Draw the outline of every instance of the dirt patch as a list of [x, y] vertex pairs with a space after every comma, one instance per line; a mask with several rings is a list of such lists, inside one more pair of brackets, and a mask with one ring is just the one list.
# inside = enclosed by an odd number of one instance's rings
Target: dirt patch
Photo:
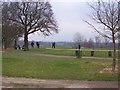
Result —
[[117, 67], [116, 65], [115, 72], [112, 71], [112, 68], [108, 67], [105, 68], [99, 72], [99, 73], [103, 74], [102, 73], [114, 74], [113, 73], [118, 73], [118, 66]]

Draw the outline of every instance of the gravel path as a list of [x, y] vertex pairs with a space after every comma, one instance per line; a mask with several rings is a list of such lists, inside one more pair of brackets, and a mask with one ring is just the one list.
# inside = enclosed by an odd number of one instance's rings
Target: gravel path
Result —
[[2, 77], [2, 87], [5, 88], [11, 88], [15, 87], [19, 88], [22, 87], [20, 88], [25, 87], [32, 87], [47, 88], [118, 88], [118, 82], [116, 81], [88, 81], [72, 80], [56, 80], [44, 79], [40, 79], [26, 78], [10, 77]]

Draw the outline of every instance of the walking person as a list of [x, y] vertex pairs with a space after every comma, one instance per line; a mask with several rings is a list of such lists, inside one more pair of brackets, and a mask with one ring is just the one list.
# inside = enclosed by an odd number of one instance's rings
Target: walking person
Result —
[[31, 42], [31, 47], [34, 48], [34, 41]]
[[39, 42], [36, 42], [36, 46], [39, 48], [40, 45]]
[[55, 42], [52, 43], [52, 48], [55, 48]]
[[81, 49], [81, 45], [79, 43], [78, 47], [79, 51]]

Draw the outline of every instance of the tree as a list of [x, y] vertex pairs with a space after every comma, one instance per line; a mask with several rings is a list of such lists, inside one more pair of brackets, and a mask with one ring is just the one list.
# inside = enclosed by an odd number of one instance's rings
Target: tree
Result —
[[96, 47], [100, 47], [100, 45], [101, 41], [99, 36], [95, 36]]
[[84, 47], [87, 48], [88, 48], [88, 42], [86, 38], [84, 41]]
[[[95, 5], [91, 4], [88, 5], [92, 8], [93, 12], [90, 16], [91, 18], [96, 24], [94, 25], [87, 21], [84, 21], [94, 28], [94, 30], [100, 34], [101, 36], [111, 39], [113, 44], [113, 58], [112, 71], [115, 71], [116, 63], [116, 48], [115, 43], [116, 45], [116, 40], [118, 37], [118, 29], [119, 31], [118, 26], [118, 2], [115, 0], [110, 0], [107, 2], [103, 2], [102, 0], [98, 0], [97, 4], [96, 2]], [[98, 23], [99, 25], [99, 27], [95, 27], [97, 26]]]
[[90, 48], [94, 48], [94, 41], [90, 38], [88, 42], [88, 47]]
[[8, 49], [6, 48], [10, 47], [14, 40], [15, 40], [21, 36], [22, 36], [22, 31], [23, 27], [22, 29], [21, 25], [14, 23], [7, 19], [9, 15], [8, 12], [8, 4], [3, 3], [2, 14], [2, 43], [5, 49]]
[[78, 45], [82, 45], [83, 39], [84, 38], [78, 31], [76, 34], [75, 32], [74, 38], [73, 36], [74, 40], [75, 46], [78, 47]]
[[107, 49], [108, 47], [108, 45], [110, 41], [110, 39], [104, 37], [104, 43], [106, 47]]
[[15, 23], [22, 25], [23, 29], [24, 39], [24, 51], [29, 50], [28, 45], [28, 35], [38, 31], [42, 32], [43, 34], [47, 36], [53, 33], [54, 32], [58, 33], [58, 27], [56, 23], [56, 21], [54, 17], [54, 12], [53, 14], [52, 8], [49, 2], [10, 2], [8, 5], [9, 9], [8, 11], [9, 15], [8, 19]]

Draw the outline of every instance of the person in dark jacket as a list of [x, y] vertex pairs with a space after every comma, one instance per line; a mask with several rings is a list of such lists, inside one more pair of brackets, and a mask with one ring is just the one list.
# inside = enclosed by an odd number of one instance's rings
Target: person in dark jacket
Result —
[[40, 45], [39, 42], [36, 42], [36, 46], [39, 48]]
[[52, 43], [52, 48], [55, 48], [55, 42]]
[[79, 51], [81, 49], [81, 45], [79, 43], [78, 47]]
[[34, 42], [32, 40], [31, 45], [31, 47], [34, 48]]

